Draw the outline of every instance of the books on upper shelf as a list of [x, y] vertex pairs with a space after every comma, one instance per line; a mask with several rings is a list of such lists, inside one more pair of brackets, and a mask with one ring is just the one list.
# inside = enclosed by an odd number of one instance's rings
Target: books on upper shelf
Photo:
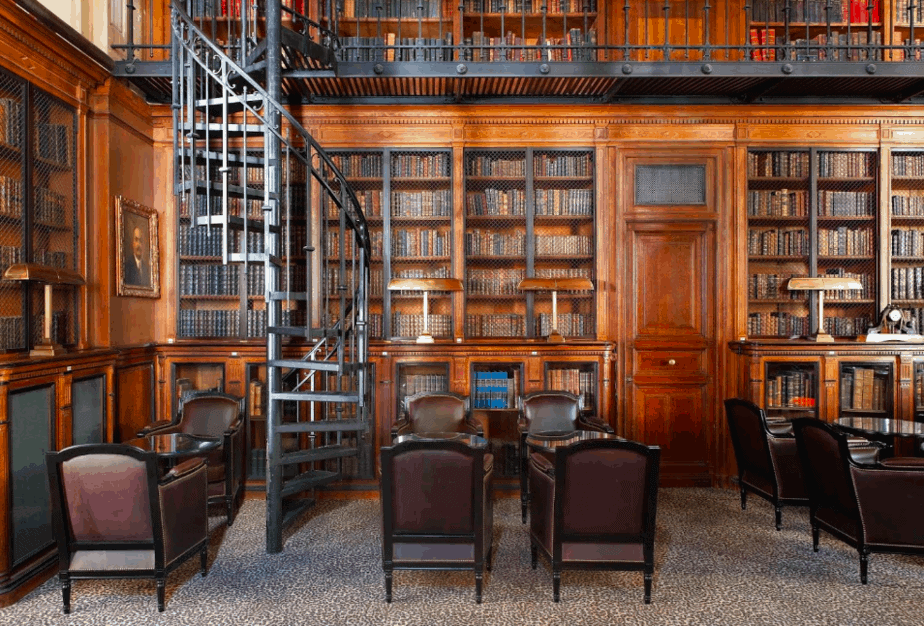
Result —
[[498, 371], [474, 371], [474, 387], [471, 398], [471, 408], [500, 409], [509, 409], [516, 408], [518, 389], [518, 370], [510, 371], [502, 370]]
[[[787, 22], [786, 12], [789, 11], [788, 22], [793, 23], [826, 24], [829, 17], [832, 23], [866, 24], [880, 22], [880, 0], [820, 0], [754, 0], [751, 10], [751, 22]], [[868, 9], [872, 3], [872, 11]]]

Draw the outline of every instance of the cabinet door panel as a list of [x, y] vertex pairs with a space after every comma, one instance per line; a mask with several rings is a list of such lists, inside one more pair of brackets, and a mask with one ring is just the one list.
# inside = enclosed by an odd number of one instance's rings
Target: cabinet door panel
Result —
[[639, 384], [634, 387], [632, 395], [635, 432], [633, 439], [640, 440], [649, 445], [659, 445], [662, 450], [661, 473], [664, 484], [708, 484], [706, 421], [708, 402], [707, 385], [655, 385]]

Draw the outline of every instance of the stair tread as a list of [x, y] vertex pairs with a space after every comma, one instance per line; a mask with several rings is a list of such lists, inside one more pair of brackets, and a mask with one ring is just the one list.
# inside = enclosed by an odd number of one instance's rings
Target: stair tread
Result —
[[290, 400], [299, 401], [344, 402], [354, 403], [359, 401], [359, 395], [355, 392], [314, 391], [291, 391], [289, 392], [270, 392], [270, 399]]
[[337, 432], [353, 432], [367, 430], [367, 424], [365, 420], [357, 418], [348, 418], [346, 419], [340, 419], [318, 420], [311, 422], [305, 422], [287, 423], [283, 424], [278, 427], [278, 432], [283, 433]]
[[282, 498], [288, 496], [319, 486], [334, 482], [340, 479], [341, 475], [336, 472], [320, 470], [309, 470], [284, 482], [281, 491]]

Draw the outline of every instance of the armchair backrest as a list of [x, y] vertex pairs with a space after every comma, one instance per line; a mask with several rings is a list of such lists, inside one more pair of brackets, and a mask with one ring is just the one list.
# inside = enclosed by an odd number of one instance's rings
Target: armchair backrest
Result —
[[180, 420], [177, 426], [179, 431], [189, 434], [195, 434], [216, 437], [221, 437], [241, 415], [242, 405], [240, 399], [232, 395], [213, 391], [204, 391], [191, 394], [184, 401]]
[[405, 398], [405, 404], [410, 432], [416, 433], [435, 432], [469, 432], [465, 425], [469, 420], [469, 403], [468, 398], [452, 392], [442, 391], [440, 392], [423, 392]]
[[761, 477], [771, 483], [775, 483], [772, 461], [768, 438], [769, 434], [766, 424], [766, 416], [764, 410], [750, 401], [737, 398], [725, 399], [724, 404], [729, 431], [740, 475], [751, 473]]
[[526, 422], [527, 431], [532, 433], [544, 431], [567, 431], [576, 430], [582, 407], [582, 398], [569, 392], [561, 391], [544, 390], [528, 393], [521, 400], [522, 419]]
[[154, 550], [158, 559], [163, 563], [163, 553], [155, 539], [162, 535], [158, 499], [158, 467], [155, 455], [131, 446], [111, 444], [88, 444], [70, 447], [58, 452], [46, 453], [46, 464], [50, 485], [53, 523], [60, 558], [63, 564], [67, 563], [76, 545], [89, 543], [102, 550], [109, 543], [115, 549], [125, 549], [127, 543]]
[[859, 513], [856, 491], [850, 473], [850, 454], [847, 434], [839, 431], [830, 425], [820, 420], [811, 418], [800, 418], [792, 421], [799, 455], [808, 490], [811, 507], [815, 510], [822, 508], [836, 511], [852, 520], [859, 520]]
[[563, 541], [579, 541], [584, 538], [599, 542], [605, 541], [602, 536], [611, 536], [614, 541], [641, 542], [648, 540], [653, 543], [660, 458], [660, 448], [631, 441], [612, 439], [581, 442], [556, 449], [556, 498], [559, 502], [555, 512], [556, 524]]

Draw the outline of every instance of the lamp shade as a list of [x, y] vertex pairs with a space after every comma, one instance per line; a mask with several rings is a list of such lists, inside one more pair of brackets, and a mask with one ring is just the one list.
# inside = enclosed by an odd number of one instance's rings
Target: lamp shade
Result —
[[862, 289], [863, 287], [860, 281], [855, 278], [831, 276], [829, 277], [811, 277], [791, 278], [786, 286], [790, 290], [839, 290]]
[[82, 285], [86, 283], [83, 277], [71, 270], [33, 263], [22, 263], [11, 265], [4, 273], [3, 278], [7, 280], [40, 282], [50, 284], [61, 284]]
[[529, 291], [584, 291], [593, 289], [593, 285], [592, 281], [586, 278], [523, 278], [518, 285], [518, 290]]
[[388, 288], [391, 291], [461, 291], [463, 287], [461, 280], [453, 278], [397, 278], [389, 281]]

